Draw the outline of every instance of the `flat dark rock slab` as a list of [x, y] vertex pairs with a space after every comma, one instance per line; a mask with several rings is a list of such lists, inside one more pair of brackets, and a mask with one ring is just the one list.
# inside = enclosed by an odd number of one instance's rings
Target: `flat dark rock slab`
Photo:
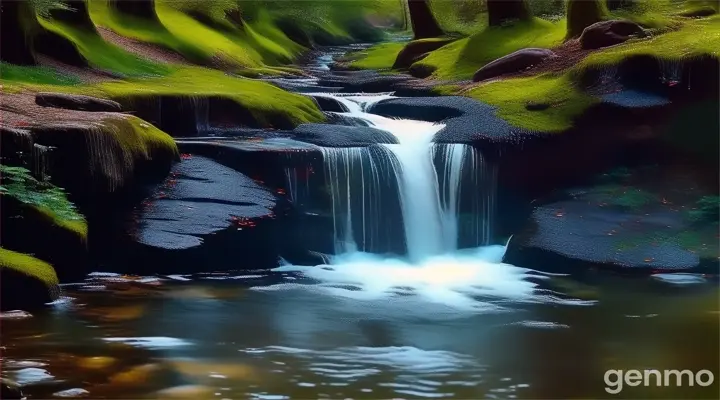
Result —
[[495, 142], [508, 143], [517, 142], [531, 133], [511, 126], [501, 118], [496, 115], [496, 109], [491, 106], [467, 97], [457, 96], [444, 96], [442, 97], [426, 97], [391, 99], [378, 102], [369, 108], [369, 112], [389, 117], [420, 120], [444, 123], [445, 127], [435, 134], [434, 141], [438, 143], [462, 143], [469, 144], [479, 142]]
[[717, 260], [702, 259], [698, 254], [685, 247], [682, 240], [676, 239], [692, 230], [681, 217], [681, 213], [666, 209], [638, 212], [622, 210], [596, 202], [584, 197], [547, 204], [535, 209], [525, 230], [511, 239], [503, 261], [514, 265], [551, 272], [567, 273], [580, 272], [588, 268], [605, 268], [633, 272], [650, 273], [679, 271], [686, 272], [717, 272]]
[[36, 94], [36, 104], [45, 107], [50, 107], [93, 112], [118, 112], [122, 111], [121, 105], [117, 102], [111, 100], [82, 95], [46, 92], [41, 92]]
[[359, 126], [351, 126], [320, 124], [303, 124], [293, 130], [294, 138], [297, 140], [325, 147], [362, 147], [380, 143], [393, 144], [398, 144], [397, 138], [387, 131], [371, 127]]
[[275, 195], [243, 174], [203, 157], [196, 156], [184, 160], [173, 168], [172, 177], [162, 190], [149, 203], [141, 213], [136, 241], [149, 246], [165, 249], [185, 249], [202, 245], [204, 236], [230, 227], [238, 219], [253, 219], [271, 216], [275, 201]]

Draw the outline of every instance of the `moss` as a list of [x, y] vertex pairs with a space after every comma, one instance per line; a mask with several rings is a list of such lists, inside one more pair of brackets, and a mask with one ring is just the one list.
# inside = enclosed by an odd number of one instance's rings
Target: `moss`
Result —
[[659, 203], [659, 198], [653, 194], [640, 188], [633, 187], [614, 184], [608, 184], [596, 187], [593, 191], [593, 194], [598, 197], [597, 201], [605, 203], [611, 206], [619, 207], [624, 209], [637, 211], [647, 206]]
[[61, 73], [49, 67], [37, 66], [22, 66], [0, 62], [0, 80], [12, 82], [25, 82], [35, 84], [60, 85], [77, 85], [81, 83], [80, 79], [75, 76]]
[[197, 67], [185, 67], [168, 76], [101, 83], [89, 89], [94, 93], [119, 100], [129, 100], [151, 96], [164, 95], [172, 95], [194, 97], [225, 97], [235, 101], [251, 112], [256, 119], [267, 126], [271, 125], [274, 120], [280, 119], [294, 125], [310, 122], [319, 122], [324, 120], [324, 116], [315, 103], [308, 97], [288, 92], [266, 82], [230, 76], [221, 72]]
[[114, 136], [115, 139], [126, 152], [135, 159], [151, 160], [155, 154], [162, 154], [169, 155], [169, 158], [179, 159], [179, 151], [173, 138], [156, 127], [137, 117], [128, 115], [125, 115], [119, 118], [109, 118], [103, 121], [103, 126], [107, 128], [106, 131]]
[[87, 224], [84, 218], [67, 198], [63, 190], [49, 183], [36, 180], [27, 169], [20, 167], [11, 167], [0, 164], [0, 172], [2, 176], [2, 186], [0, 186], [0, 195], [9, 196], [24, 204], [33, 208], [55, 225], [68, 230], [80, 237], [84, 241], [87, 237]]
[[398, 42], [392, 42], [390, 43], [382, 43], [362, 51], [355, 53], [351, 56], [354, 60], [349, 63], [350, 68], [384, 70], [391, 69], [400, 51], [405, 47], [406, 43]]
[[[499, 108], [497, 114], [512, 125], [534, 131], [547, 132], [559, 132], [569, 129], [573, 124], [574, 119], [583, 113], [591, 105], [598, 100], [578, 89], [566, 75], [553, 75], [545, 74], [532, 77], [510, 79], [491, 82], [477, 86], [463, 94]], [[528, 111], [527, 104], [543, 104], [549, 106]]]
[[150, 62], [104, 41], [96, 32], [79, 29], [57, 21], [47, 20], [40, 18], [39, 23], [45, 28], [71, 40], [83, 56], [93, 67], [129, 76], [162, 75], [168, 74], [172, 69], [166, 65]]
[[678, 61], [709, 54], [716, 57], [720, 56], [720, 15], [709, 18], [686, 21], [680, 29], [654, 37], [650, 39], [632, 41], [622, 45], [606, 48], [593, 53], [583, 60], [577, 68], [581, 69], [615, 65], [630, 56], [639, 55], [647, 55], [669, 61]]
[[535, 18], [526, 22], [519, 22], [508, 26], [488, 27], [478, 33], [445, 46], [433, 52], [427, 57], [413, 65], [424, 65], [434, 69], [434, 77], [444, 79], [470, 79], [477, 70], [486, 64], [498, 58], [526, 47], [541, 47], [548, 48], [561, 44], [565, 34], [565, 21], [554, 23]]
[[84, 218], [72, 219], [63, 218], [53, 210], [47, 207], [34, 207], [37, 211], [55, 225], [71, 232], [78, 236], [83, 241], [87, 241], [88, 229], [88, 225]]
[[5, 249], [0, 247], [0, 267], [9, 269], [22, 274], [36, 279], [42, 282], [49, 288], [53, 288], [60, 283], [54, 269], [51, 265], [29, 255]]

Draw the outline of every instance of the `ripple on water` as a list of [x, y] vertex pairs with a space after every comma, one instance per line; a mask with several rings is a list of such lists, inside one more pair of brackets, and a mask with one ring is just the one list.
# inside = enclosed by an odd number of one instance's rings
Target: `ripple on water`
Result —
[[677, 285], [686, 285], [701, 284], [707, 282], [707, 279], [703, 276], [699, 274], [685, 273], [661, 273], [652, 275], [652, 278], [667, 283]]
[[[485, 371], [485, 366], [480, 364], [472, 357], [449, 351], [437, 350], [425, 350], [410, 346], [394, 347], [345, 347], [329, 350], [314, 350], [293, 348], [278, 346], [268, 346], [260, 349], [254, 348], [239, 350], [252, 356], [256, 356], [265, 360], [270, 360], [275, 357], [293, 357], [303, 366], [302, 370], [311, 372], [315, 377], [298, 377], [297, 387], [315, 387], [316, 383], [307, 383], [320, 378], [323, 386], [344, 387], [369, 378], [377, 379], [389, 371], [395, 376], [394, 381], [380, 383], [376, 386], [389, 388], [398, 394], [434, 398], [446, 397], [453, 394], [447, 390], [447, 377], [453, 375], [454, 386], [474, 386], [482, 382], [481, 376]], [[362, 392], [369, 393], [373, 389], [365, 388]]]
[[112, 338], [103, 338], [104, 341], [111, 342], [124, 343], [136, 347], [144, 348], [153, 350], [154, 349], [159, 349], [177, 347], [190, 345], [190, 342], [181, 339], [169, 337], [114, 337]]

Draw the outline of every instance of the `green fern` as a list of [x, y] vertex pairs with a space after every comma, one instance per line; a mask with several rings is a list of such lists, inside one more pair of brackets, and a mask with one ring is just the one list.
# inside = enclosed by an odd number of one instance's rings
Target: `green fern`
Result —
[[22, 203], [42, 209], [51, 210], [59, 219], [69, 221], [84, 221], [83, 215], [79, 214], [74, 206], [68, 199], [64, 190], [49, 183], [36, 180], [26, 168], [6, 166], [0, 164], [0, 195], [6, 195], [14, 198]]

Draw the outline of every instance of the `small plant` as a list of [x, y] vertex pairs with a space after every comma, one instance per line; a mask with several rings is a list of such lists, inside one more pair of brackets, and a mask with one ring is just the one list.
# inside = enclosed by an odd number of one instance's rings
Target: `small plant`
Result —
[[22, 203], [50, 211], [62, 220], [77, 221], [84, 221], [83, 215], [79, 214], [74, 206], [67, 198], [66, 194], [63, 190], [49, 183], [36, 180], [27, 168], [0, 165], [0, 195], [6, 195], [14, 198]]

